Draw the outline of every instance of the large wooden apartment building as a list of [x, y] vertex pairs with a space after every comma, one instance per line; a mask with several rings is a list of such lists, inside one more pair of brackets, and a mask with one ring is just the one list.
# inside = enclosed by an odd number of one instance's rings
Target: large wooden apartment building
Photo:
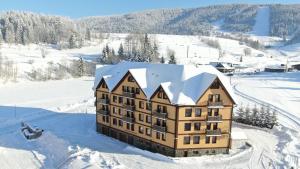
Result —
[[152, 64], [143, 63], [122, 62], [116, 65], [101, 66], [97, 68], [94, 88], [95, 92], [96, 117], [97, 131], [101, 133], [140, 148], [170, 156], [197, 156], [205, 154], [228, 153], [230, 146], [230, 136], [232, 124], [232, 112], [234, 103], [232, 90], [227, 78], [211, 66], [201, 66], [197, 67], [185, 65]]

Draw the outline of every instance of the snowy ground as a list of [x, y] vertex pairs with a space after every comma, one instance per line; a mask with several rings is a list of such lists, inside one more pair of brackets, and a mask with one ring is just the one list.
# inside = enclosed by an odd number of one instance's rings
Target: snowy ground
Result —
[[[264, 101], [286, 111], [279, 115], [280, 126], [272, 130], [263, 130], [234, 123], [233, 131], [244, 131], [253, 147], [242, 151], [235, 151], [228, 155], [207, 156], [186, 158], [171, 158], [137, 149], [108, 137], [95, 132], [95, 112], [93, 104], [93, 93], [91, 89], [94, 79], [88, 78], [43, 82], [29, 82], [0, 85], [0, 162], [1, 168], [71, 168], [188, 168], [275, 168], [299, 167], [299, 159], [300, 153], [299, 120], [300, 114], [299, 109], [300, 73], [290, 73], [288, 74], [264, 74], [233, 79], [236, 90], [249, 96], [254, 97], [257, 102]], [[20, 131], [20, 121], [29, 122], [32, 126], [37, 126], [45, 130], [44, 136], [34, 141], [27, 141]], [[241, 98], [240, 100], [245, 103], [252, 103], [251, 99]]]

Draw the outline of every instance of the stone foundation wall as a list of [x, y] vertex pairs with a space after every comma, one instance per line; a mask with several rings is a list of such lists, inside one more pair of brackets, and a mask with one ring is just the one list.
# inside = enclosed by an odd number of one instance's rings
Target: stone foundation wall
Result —
[[182, 157], [199, 156], [204, 155], [223, 154], [228, 154], [229, 152], [229, 148], [220, 148], [200, 149], [184, 149], [176, 150], [173, 148], [168, 147], [148, 140], [117, 130], [97, 123], [96, 128], [97, 132], [98, 132], [116, 139], [144, 150], [150, 151], [155, 153], [159, 153], [167, 156], [176, 157]]

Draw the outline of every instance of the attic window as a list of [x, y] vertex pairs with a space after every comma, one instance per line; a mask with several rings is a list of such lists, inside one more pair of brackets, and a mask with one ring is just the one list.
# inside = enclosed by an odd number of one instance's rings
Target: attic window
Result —
[[158, 98], [162, 98], [163, 92], [159, 91], [158, 94]]
[[221, 84], [217, 81], [214, 81], [210, 88], [213, 89], [218, 89], [220, 85]]
[[132, 76], [128, 76], [128, 82], [135, 82], [134, 78]]
[[104, 83], [102, 83], [102, 88], [107, 88], [107, 85]]
[[163, 94], [163, 99], [168, 99], [167, 95], [164, 93]]

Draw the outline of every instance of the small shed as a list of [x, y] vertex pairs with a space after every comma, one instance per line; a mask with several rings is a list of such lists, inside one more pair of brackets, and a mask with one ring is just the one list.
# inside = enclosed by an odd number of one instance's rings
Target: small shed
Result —
[[234, 72], [235, 68], [233, 67], [233, 63], [225, 62], [210, 62], [210, 65], [214, 66], [216, 69], [223, 73], [230, 73]]
[[248, 139], [245, 133], [241, 131], [232, 131], [231, 134], [231, 148], [234, 149], [242, 149], [246, 148], [246, 142]]
[[292, 67], [293, 69], [300, 70], [300, 63], [298, 64], [293, 64]]

